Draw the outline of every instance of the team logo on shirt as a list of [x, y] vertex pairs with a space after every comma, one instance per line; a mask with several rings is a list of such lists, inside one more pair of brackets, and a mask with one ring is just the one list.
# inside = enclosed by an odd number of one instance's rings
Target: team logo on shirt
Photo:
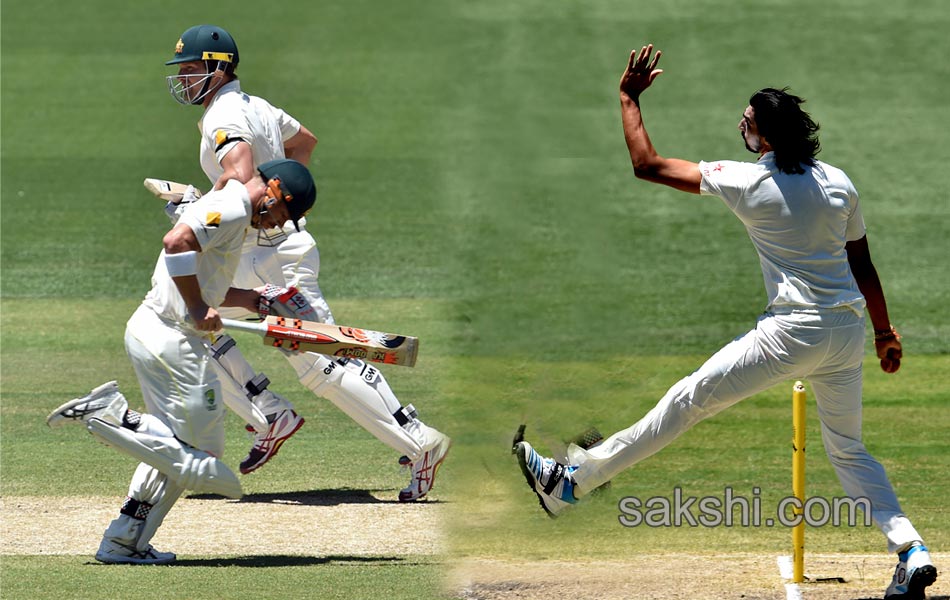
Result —
[[216, 227], [220, 224], [222, 216], [220, 212], [208, 212], [206, 215], [206, 227]]
[[215, 390], [212, 388], [205, 390], [205, 398], [206, 410], [212, 411], [216, 410], [216, 403]]
[[216, 147], [219, 147], [228, 141], [228, 137], [227, 132], [222, 129], [220, 129], [215, 132], [215, 143]]

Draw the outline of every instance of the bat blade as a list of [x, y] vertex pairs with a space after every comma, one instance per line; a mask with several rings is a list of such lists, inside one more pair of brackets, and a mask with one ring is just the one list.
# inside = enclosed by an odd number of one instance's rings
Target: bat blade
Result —
[[[162, 200], [171, 202], [175, 204], [179, 203], [182, 199], [188, 185], [171, 181], [154, 178], [146, 178], [143, 183], [144, 187], [151, 193]], [[195, 189], [196, 198], [201, 196], [201, 192]]]
[[418, 337], [387, 333], [353, 327], [339, 326], [274, 316], [269, 316], [263, 324], [221, 319], [226, 328], [255, 332], [263, 336], [265, 345], [297, 352], [313, 352], [330, 356], [354, 358], [366, 361], [411, 367], [415, 365], [418, 351]]

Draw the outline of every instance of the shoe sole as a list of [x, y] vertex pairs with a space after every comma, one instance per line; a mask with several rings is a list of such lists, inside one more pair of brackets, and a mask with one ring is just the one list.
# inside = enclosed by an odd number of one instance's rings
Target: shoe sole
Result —
[[[89, 402], [91, 397], [101, 395], [104, 391], [112, 389], [118, 392], [118, 383], [114, 380], [100, 385], [93, 389], [86, 395], [80, 398], [75, 398], [61, 405], [47, 416], [46, 421], [47, 425], [52, 428], [60, 426], [70, 421], [84, 421], [80, 418], [74, 418], [62, 417], [60, 413], [82, 403]], [[61, 418], [56, 419], [57, 415]]]
[[[435, 464], [433, 467], [432, 479], [430, 485], [429, 490], [425, 493], [416, 498], [402, 499], [401, 493], [398, 500], [405, 503], [414, 502], [424, 499], [427, 495], [434, 487], [436, 476], [438, 471], [445, 460], [452, 446], [451, 440], [449, 440], [448, 445], [445, 452], [439, 460]], [[402, 459], [400, 459], [400, 464], [402, 464]]]
[[513, 453], [517, 455], [518, 462], [527, 484], [530, 489], [534, 492], [538, 499], [540, 506], [551, 519], [557, 518], [557, 514], [551, 511], [546, 505], [541, 495], [537, 490], [535, 486], [535, 479], [527, 464], [526, 449], [519, 441], [513, 449]]
[[71, 400], [60, 406], [49, 414], [46, 419], [47, 425], [52, 428], [57, 428], [69, 422], [86, 422], [82, 417], [66, 417], [61, 415], [62, 412], [72, 409], [76, 406], [89, 402], [89, 400], [85, 397]]
[[908, 584], [908, 591], [903, 594], [893, 594], [885, 596], [885, 600], [926, 600], [925, 588], [930, 586], [936, 581], [938, 573], [936, 568], [932, 565], [926, 565], [917, 569]]
[[302, 427], [306, 420], [302, 418], [290, 433], [280, 439], [275, 443], [273, 451], [267, 456], [266, 460], [255, 464], [254, 466], [246, 468], [242, 467], [240, 468], [240, 472], [245, 475], [255, 471], [266, 464], [275, 457], [285, 441], [289, 439]]
[[911, 579], [908, 585], [908, 591], [904, 598], [924, 600], [926, 597], [925, 592], [925, 588], [930, 586], [937, 580], [937, 570], [935, 566], [931, 565], [926, 565], [917, 569]]
[[76, 405], [86, 401], [80, 397], [67, 402], [52, 411], [46, 418], [46, 423], [49, 427], [54, 428], [58, 427], [68, 422], [75, 421], [82, 421], [79, 419], [69, 418], [61, 415], [61, 413], [72, 408]]

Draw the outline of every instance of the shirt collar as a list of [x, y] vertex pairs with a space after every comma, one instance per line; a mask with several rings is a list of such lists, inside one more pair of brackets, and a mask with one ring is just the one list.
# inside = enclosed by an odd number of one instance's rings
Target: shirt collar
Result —
[[227, 93], [232, 92], [241, 92], [240, 83], [239, 79], [235, 79], [220, 87], [215, 94], [214, 97], [209, 105], [209, 109], [220, 97]]
[[218, 100], [223, 95], [230, 92], [241, 92], [240, 83], [239, 79], [234, 79], [221, 87], [217, 90], [211, 102], [202, 114], [201, 118], [198, 122], [198, 127], [201, 131], [204, 116]]

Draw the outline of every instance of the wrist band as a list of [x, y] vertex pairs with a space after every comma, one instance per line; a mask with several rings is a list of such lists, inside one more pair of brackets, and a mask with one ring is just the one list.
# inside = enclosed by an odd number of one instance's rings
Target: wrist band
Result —
[[900, 340], [900, 336], [892, 324], [889, 329], [881, 330], [874, 330], [875, 341], [881, 341], [891, 339], [895, 339]]
[[197, 273], [197, 251], [187, 251], [187, 252], [172, 254], [166, 254], [164, 258], [166, 267], [168, 272], [171, 277], [175, 277], [193, 275]]

